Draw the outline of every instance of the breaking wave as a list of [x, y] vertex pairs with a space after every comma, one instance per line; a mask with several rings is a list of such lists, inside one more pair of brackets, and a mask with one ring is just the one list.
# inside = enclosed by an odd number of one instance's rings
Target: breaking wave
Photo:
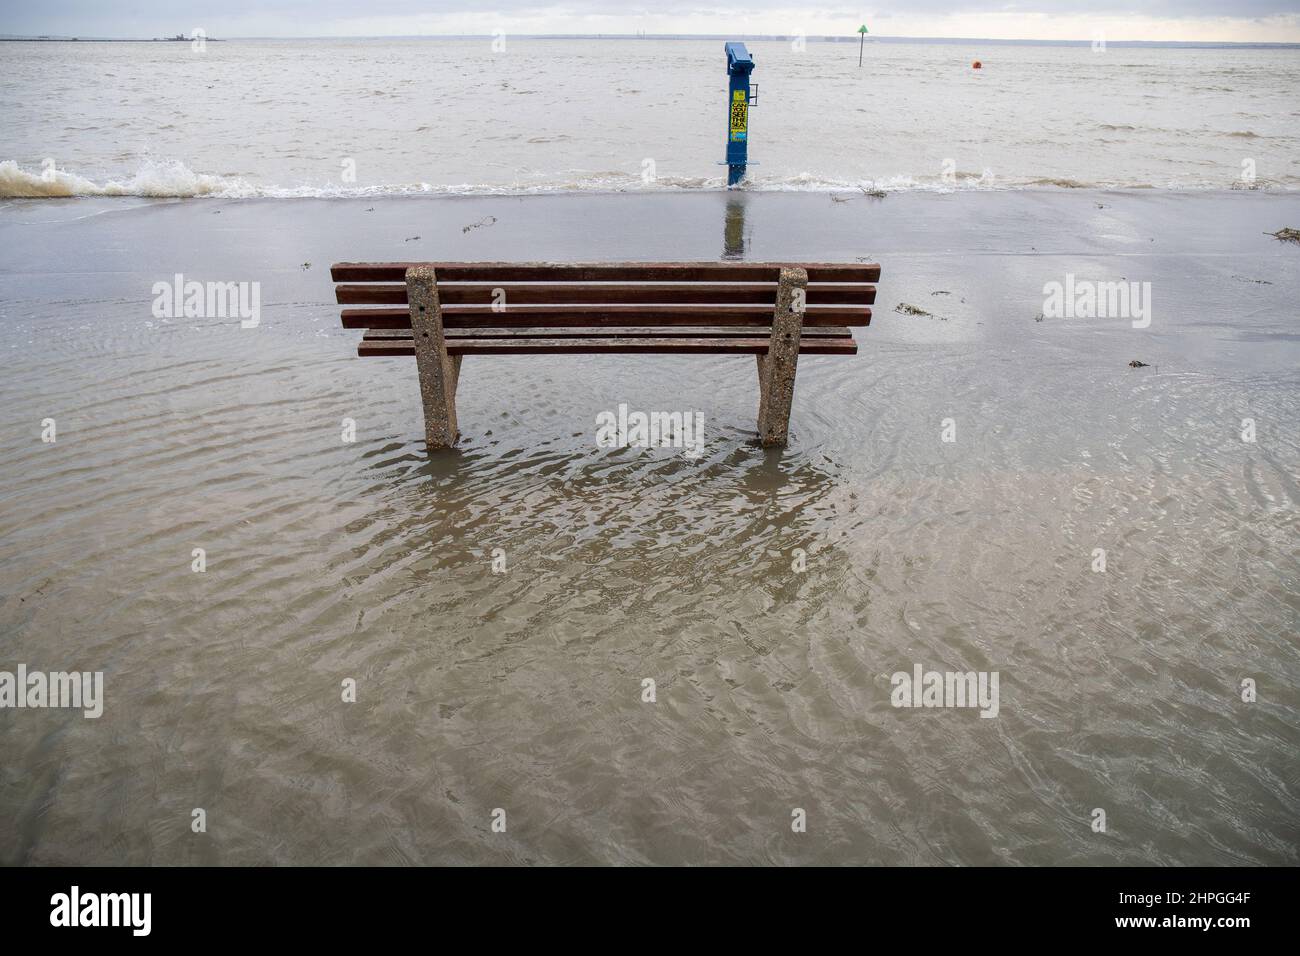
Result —
[[130, 178], [123, 180], [109, 180], [99, 183], [77, 174], [51, 166], [38, 170], [25, 170], [12, 160], [0, 161], [0, 198], [32, 198], [98, 196], [135, 196], [155, 198], [183, 198], [212, 195], [223, 195], [232, 183], [223, 177], [196, 173], [179, 161], [164, 162], [146, 161]]

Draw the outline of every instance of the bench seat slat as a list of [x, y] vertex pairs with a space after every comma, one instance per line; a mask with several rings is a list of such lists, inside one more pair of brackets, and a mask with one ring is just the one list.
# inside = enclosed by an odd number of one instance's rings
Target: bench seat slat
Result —
[[[758, 325], [771, 318], [773, 307], [765, 305], [731, 305], [717, 306], [684, 304], [644, 306], [624, 305], [558, 306], [514, 306], [504, 312], [495, 312], [485, 306], [447, 306], [441, 311], [445, 329], [488, 327], [524, 328], [537, 327], [597, 327]], [[823, 306], [809, 305], [803, 315], [803, 326], [869, 326], [872, 314], [870, 306]], [[343, 328], [374, 328], [411, 329], [410, 313], [405, 307], [393, 309], [342, 309]]]
[[[696, 337], [598, 337], [576, 338], [545, 337], [537, 338], [513, 336], [503, 338], [459, 337], [446, 339], [447, 354], [454, 356], [483, 355], [568, 354], [767, 354], [770, 338]], [[810, 337], [800, 339], [800, 354], [852, 355], [857, 353], [857, 343], [850, 337]], [[363, 357], [414, 355], [413, 339], [399, 340], [363, 340], [358, 346], [358, 354]]]
[[439, 283], [446, 281], [736, 281], [775, 281], [782, 267], [798, 266], [807, 269], [808, 281], [875, 282], [880, 276], [879, 264], [855, 263], [699, 262], [666, 263], [521, 263], [499, 262], [467, 263], [422, 263], [400, 262], [378, 263], [336, 263], [330, 268], [333, 282], [403, 282], [407, 268], [414, 265], [432, 264]]
[[[509, 305], [679, 303], [702, 304], [764, 304], [770, 309], [775, 305], [776, 282], [696, 283], [522, 283], [510, 282], [488, 283], [438, 283], [439, 299], [443, 305], [491, 305], [497, 290], [502, 290]], [[379, 305], [408, 303], [405, 283], [369, 283], [336, 285], [336, 302], [348, 305]], [[807, 304], [874, 304], [876, 288], [868, 283], [844, 282], [809, 283], [807, 290]]]

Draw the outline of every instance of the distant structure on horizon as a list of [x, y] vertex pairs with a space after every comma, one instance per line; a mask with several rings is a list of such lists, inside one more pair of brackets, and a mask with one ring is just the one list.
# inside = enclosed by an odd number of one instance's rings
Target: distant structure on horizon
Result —
[[[149, 42], [193, 42], [196, 38], [196, 36], [179, 33], [173, 36], [163, 37], [153, 37]], [[210, 42], [217, 42], [216, 38], [203, 36], [204, 40]]]

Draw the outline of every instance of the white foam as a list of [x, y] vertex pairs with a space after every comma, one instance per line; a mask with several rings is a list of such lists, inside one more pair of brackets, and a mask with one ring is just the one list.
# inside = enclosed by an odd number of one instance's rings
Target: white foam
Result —
[[14, 160], [0, 161], [0, 198], [24, 198], [102, 196], [137, 196], [155, 198], [185, 198], [209, 195], [223, 195], [238, 187], [239, 181], [211, 175], [195, 173], [182, 162], [146, 160], [128, 180], [108, 180], [101, 184], [78, 174], [49, 165], [38, 171], [23, 170]]
[[[371, 185], [260, 185], [244, 179], [196, 172], [180, 160], [161, 161], [145, 160], [130, 178], [97, 182], [79, 174], [51, 166], [41, 170], [24, 170], [13, 160], [0, 161], [0, 198], [24, 198], [129, 196], [152, 198], [374, 198], [411, 195], [488, 196], [544, 195], [562, 193], [633, 193], [719, 191], [726, 189], [724, 175], [704, 177], [662, 177], [647, 182], [635, 174], [613, 171], [596, 172], [569, 178], [503, 184], [475, 183], [433, 184], [424, 182]], [[886, 192], [939, 192], [1035, 189], [1092, 188], [1106, 189], [1147, 188], [1187, 190], [1228, 188], [1224, 183], [1077, 182], [1054, 178], [1000, 179], [987, 170], [982, 173], [958, 171], [952, 178], [898, 175], [876, 180], [849, 180], [803, 172], [794, 176], [768, 177], [754, 169], [741, 188], [755, 192], [857, 193], [878, 190]], [[1289, 184], [1269, 183], [1287, 192], [1296, 188]]]

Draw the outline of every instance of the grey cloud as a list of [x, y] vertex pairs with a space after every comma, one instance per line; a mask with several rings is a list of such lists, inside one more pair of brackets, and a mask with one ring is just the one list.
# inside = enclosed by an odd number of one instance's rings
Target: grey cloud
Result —
[[333, 32], [336, 25], [368, 20], [408, 17], [427, 23], [430, 16], [471, 15], [485, 19], [531, 16], [556, 19], [602, 15], [625, 21], [630, 33], [642, 17], [654, 16], [657, 22], [709, 14], [738, 19], [774, 11], [797, 11], [826, 20], [888, 19], [891, 15], [928, 16], [1010, 13], [1103, 16], [1136, 14], [1163, 19], [1231, 17], [1245, 19], [1300, 13], [1300, 0], [1031, 0], [869, 0], [857, 11], [847, 11], [839, 4], [801, 4], [787, 0], [745, 0], [744, 4], [706, 8], [698, 2], [665, 2], [635, 5], [605, 0], [415, 0], [189, 0], [132, 0], [114, 3], [101, 0], [45, 0], [39, 3], [5, 1], [0, 4], [0, 33], [85, 33], [89, 35], [149, 36], [189, 29], [197, 24], [233, 29], [263, 23], [287, 24], [300, 35]]

